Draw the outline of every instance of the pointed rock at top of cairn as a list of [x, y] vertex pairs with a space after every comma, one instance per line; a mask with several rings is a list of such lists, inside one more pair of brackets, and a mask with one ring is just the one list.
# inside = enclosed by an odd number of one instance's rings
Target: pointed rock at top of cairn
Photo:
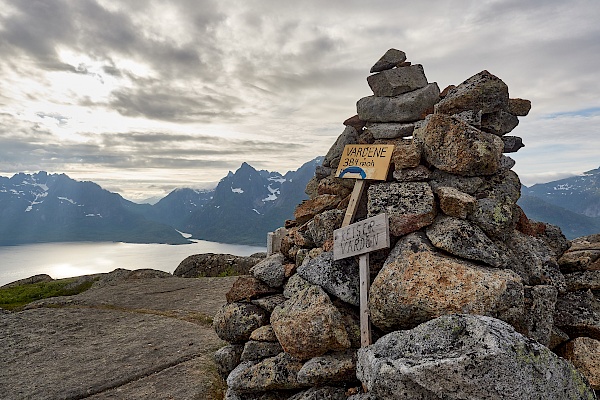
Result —
[[386, 70], [391, 69], [406, 61], [406, 54], [402, 51], [392, 48], [391, 48], [371, 67], [370, 71], [371, 73], [380, 72]]

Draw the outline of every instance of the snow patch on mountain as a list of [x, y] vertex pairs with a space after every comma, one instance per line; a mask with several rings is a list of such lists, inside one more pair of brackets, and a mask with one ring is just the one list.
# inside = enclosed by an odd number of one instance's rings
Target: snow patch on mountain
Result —
[[244, 193], [244, 190], [240, 188], [231, 188], [231, 191], [234, 193], [240, 193], [238, 194]]

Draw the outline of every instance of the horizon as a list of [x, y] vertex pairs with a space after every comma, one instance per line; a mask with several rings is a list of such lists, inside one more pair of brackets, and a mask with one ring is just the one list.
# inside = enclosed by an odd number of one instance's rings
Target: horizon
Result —
[[508, 155], [516, 161], [515, 171], [526, 186], [558, 180], [598, 168], [600, 149], [600, 82], [597, 78], [597, 67], [600, 63], [600, 3], [582, 0], [517, 2], [462, 0], [451, 3], [433, 0], [401, 5], [389, 0], [362, 3], [305, 1], [298, 5], [262, 0], [249, 4], [230, 1], [177, 2], [168, 4], [151, 0], [142, 4], [105, 0], [54, 0], [15, 2], [0, 0], [0, 105], [0, 176], [10, 176], [19, 172], [56, 171], [78, 180], [89, 180], [132, 201], [164, 196], [177, 187], [201, 188], [212, 185], [244, 161], [256, 168], [285, 173], [326, 152], [343, 131], [342, 121], [356, 114], [356, 100], [372, 94], [366, 80], [371, 66], [390, 48], [402, 49], [413, 64], [422, 64], [429, 82], [437, 82], [440, 88], [456, 85], [485, 68], [508, 84], [511, 97], [532, 100], [532, 110], [512, 133], [523, 138], [524, 148]]

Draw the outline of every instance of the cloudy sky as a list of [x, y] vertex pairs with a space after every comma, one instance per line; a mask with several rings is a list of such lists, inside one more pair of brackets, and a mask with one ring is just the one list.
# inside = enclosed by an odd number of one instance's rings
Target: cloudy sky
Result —
[[525, 185], [552, 180], [600, 167], [600, 2], [596, 0], [455, 0], [451, 1], [341, 0], [314, 1], [248, 0], [115, 1], [107, 0], [0, 0], [0, 176], [44, 170], [98, 183], [133, 200], [164, 195], [176, 187], [202, 187], [218, 180], [245, 161], [257, 168], [286, 172], [327, 151], [343, 129], [342, 121], [356, 113], [356, 100], [371, 94], [365, 79], [371, 66], [389, 47], [404, 50], [410, 62], [423, 64], [429, 81], [443, 87], [458, 83], [485, 68], [508, 83], [511, 96], [532, 100], [532, 111], [512, 133], [522, 137], [526, 146], [515, 155], [517, 172]]

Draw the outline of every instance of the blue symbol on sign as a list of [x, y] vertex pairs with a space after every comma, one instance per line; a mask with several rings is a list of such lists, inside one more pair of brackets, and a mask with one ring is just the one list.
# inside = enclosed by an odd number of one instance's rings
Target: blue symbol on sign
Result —
[[357, 166], [352, 166], [348, 167], [343, 170], [342, 171], [339, 176], [341, 179], [346, 173], [353, 174], [361, 174], [359, 175], [363, 178], [361, 179], [366, 179], [366, 172], [361, 168]]

